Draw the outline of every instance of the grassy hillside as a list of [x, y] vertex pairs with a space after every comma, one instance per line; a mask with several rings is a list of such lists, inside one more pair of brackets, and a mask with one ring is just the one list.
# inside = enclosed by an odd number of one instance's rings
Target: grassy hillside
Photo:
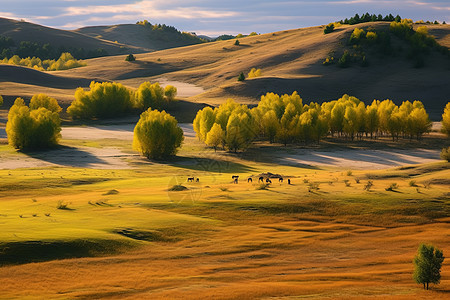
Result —
[[80, 33], [56, 29], [35, 24], [23, 21], [11, 20], [13, 19], [0, 18], [0, 36], [8, 37], [12, 38], [17, 47], [21, 41], [35, 42], [39, 44], [49, 44], [54, 48], [58, 48], [62, 47], [66, 49], [77, 48], [82, 48], [87, 52], [92, 50], [103, 49], [110, 55], [114, 55], [129, 52], [131, 47], [127, 45], [123, 45], [104, 40], [93, 38]]
[[[438, 120], [445, 104], [449, 100], [445, 95], [450, 95], [450, 87], [448, 83], [449, 59], [439, 52], [432, 50], [425, 58], [425, 65], [421, 68], [414, 68], [409, 60], [402, 55], [396, 56], [380, 56], [375, 53], [369, 54], [370, 65], [366, 68], [357, 65], [346, 68], [340, 68], [335, 65], [324, 66], [323, 62], [328, 55], [334, 51], [337, 57], [350, 47], [346, 44], [355, 27], [370, 27], [378, 31], [388, 30], [390, 22], [376, 22], [368, 24], [345, 25], [324, 36], [322, 26], [284, 31], [250, 37], [240, 38], [240, 45], [234, 45], [235, 40], [220, 41], [171, 49], [136, 55], [136, 62], [124, 62], [124, 56], [105, 57], [88, 60], [88, 66], [72, 70], [52, 73], [61, 76], [115, 80], [136, 88], [143, 80], [155, 80], [162, 77], [166, 79], [192, 83], [204, 88], [206, 92], [190, 99], [216, 105], [230, 97], [249, 104], [257, 104], [260, 96], [268, 92], [287, 93], [297, 90], [305, 102], [337, 99], [345, 93], [353, 95], [368, 103], [375, 99], [391, 99], [398, 103], [405, 100], [422, 100], [434, 120]], [[443, 45], [450, 47], [450, 25], [427, 25], [430, 33]], [[252, 67], [260, 68], [263, 76], [239, 82], [236, 79], [240, 72], [248, 73]], [[392, 36], [393, 45], [400, 45], [406, 52], [408, 45]], [[13, 83], [8, 88], [8, 94], [14, 93]], [[20, 95], [22, 86], [14, 91]], [[29, 89], [40, 90], [37, 86]], [[0, 87], [0, 94], [4, 92]]]
[[163, 25], [159, 27], [150, 25], [146, 26], [143, 24], [119, 24], [121, 25], [103, 26], [95, 26], [85, 27], [75, 30], [75, 32], [81, 33], [89, 36], [114, 42], [116, 41], [122, 44], [131, 45], [138, 47], [148, 52], [158, 50], [195, 44], [202, 43], [201, 39], [193, 35], [181, 33], [173, 27]]

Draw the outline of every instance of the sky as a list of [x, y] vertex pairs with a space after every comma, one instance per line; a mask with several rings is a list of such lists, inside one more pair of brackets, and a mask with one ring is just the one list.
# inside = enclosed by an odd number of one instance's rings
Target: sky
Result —
[[28, 0], [0, 0], [0, 17], [19, 19], [51, 27], [63, 29], [75, 29], [86, 26], [124, 24], [133, 24], [140, 20], [146, 19], [153, 24], [157, 23], [175, 26], [179, 30], [214, 36], [222, 34], [247, 34], [251, 32], [264, 33], [326, 24], [353, 16], [356, 13], [362, 14], [366, 12], [385, 15], [390, 13], [415, 20], [445, 21], [450, 24], [450, 0], [398, 0], [394, 1], [384, 0], [299, 0], [295, 1], [237, 0], [136, 0], [132, 1], [118, 0], [46, 0], [42, 1]]

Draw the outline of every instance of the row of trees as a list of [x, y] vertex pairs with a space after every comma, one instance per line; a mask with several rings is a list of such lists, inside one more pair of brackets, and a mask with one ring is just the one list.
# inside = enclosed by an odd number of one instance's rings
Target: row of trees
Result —
[[312, 102], [304, 105], [298, 93], [294, 92], [293, 94], [280, 96], [273, 93], [268, 93], [262, 97], [257, 107], [250, 109], [244, 105], [240, 105], [230, 99], [225, 103], [214, 109], [207, 107], [198, 112], [193, 123], [194, 129], [199, 139], [215, 149], [220, 145], [233, 151], [244, 150], [251, 144], [254, 139], [266, 140], [270, 142], [279, 142], [285, 144], [302, 142], [307, 143], [314, 141], [318, 142], [327, 135], [354, 140], [356, 138], [362, 139], [364, 137], [376, 138], [382, 136], [391, 136], [395, 141], [402, 137], [419, 139], [431, 129], [431, 122], [423, 104], [419, 101], [410, 102], [405, 100], [399, 107], [390, 100], [374, 100], [370, 105], [366, 105], [355, 97], [345, 95], [337, 100], [320, 104]]
[[0, 59], [10, 58], [17, 54], [20, 57], [38, 57], [42, 60], [57, 60], [64, 52], [70, 52], [77, 59], [83, 59], [104, 56], [108, 55], [107, 51], [102, 48], [87, 50], [83, 48], [71, 47], [66, 47], [62, 46], [56, 47], [48, 43], [44, 44], [30, 41], [23, 41], [16, 43], [11, 37], [0, 36]]
[[90, 90], [86, 91], [82, 88], [78, 88], [75, 93], [75, 99], [67, 110], [68, 114], [74, 118], [82, 119], [103, 118], [109, 118], [124, 115], [132, 109], [136, 108], [141, 110], [145, 110], [149, 108], [162, 109], [168, 103], [174, 100], [178, 91], [174, 86], [168, 85], [164, 88], [157, 83], [143, 82], [135, 92], [119, 83], [111, 82], [105, 82], [101, 83], [92, 81], [90, 85]]
[[33, 57], [21, 58], [17, 55], [12, 56], [10, 59], [6, 58], [0, 60], [0, 63], [4, 64], [8, 64], [24, 66], [38, 70], [43, 71], [48, 71], [65, 70], [84, 66], [88, 65], [85, 63], [75, 59], [70, 53], [62, 53], [58, 60], [53, 60], [49, 59], [45, 60], [42, 60], [38, 57]]
[[386, 15], [384, 18], [380, 13], [379, 15], [366, 13], [361, 16], [360, 16], [356, 12], [355, 16], [348, 19], [343, 20], [339, 21], [339, 23], [344, 24], [348, 24], [352, 25], [362, 23], [368, 22], [387, 21], [391, 22], [394, 21], [400, 22], [401, 18], [398, 14], [395, 18], [392, 14]]
[[442, 128], [444, 133], [446, 133], [450, 138], [450, 101], [446, 106], [444, 110], [444, 112], [442, 116], [442, 124], [443, 128]]
[[14, 104], [10, 109], [8, 115], [8, 121], [6, 125], [6, 131], [8, 138], [8, 143], [16, 149], [27, 150], [41, 149], [56, 146], [61, 136], [60, 133], [61, 129], [59, 113], [61, 109], [56, 100], [43, 94], [39, 94], [33, 96], [28, 107], [22, 98], [17, 98]]

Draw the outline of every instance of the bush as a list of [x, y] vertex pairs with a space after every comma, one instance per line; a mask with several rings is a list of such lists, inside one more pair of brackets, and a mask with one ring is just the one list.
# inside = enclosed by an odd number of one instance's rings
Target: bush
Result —
[[389, 187], [384, 190], [389, 191], [393, 191], [399, 188], [398, 184], [396, 183], [391, 183]]
[[3, 104], [3, 98], [0, 94], [0, 108]]
[[237, 38], [234, 44], [234, 45], [239, 46], [240, 44], [239, 40]]
[[32, 110], [37, 109], [41, 107], [43, 107], [53, 112], [59, 113], [62, 109], [59, 105], [56, 99], [50, 97], [45, 94], [41, 93], [42, 94], [37, 94], [32, 97], [30, 102], [29, 107]]
[[338, 63], [339, 67], [343, 68], [347, 68], [350, 64], [350, 55], [348, 51], [346, 49], [343, 54], [339, 60]]
[[450, 147], [446, 147], [448, 148], [443, 148], [440, 154], [440, 156], [443, 160], [447, 160], [447, 162], [450, 162]]
[[135, 101], [135, 106], [140, 109], [146, 110], [150, 108], [157, 109], [162, 109], [165, 103], [164, 93], [164, 89], [157, 82], [153, 84], [149, 82], [143, 82], [136, 91], [134, 95]]
[[448, 137], [450, 137], [450, 102], [448, 102], [445, 107], [444, 109], [444, 113], [442, 115], [442, 128], [443, 132], [447, 134]]
[[61, 131], [59, 114], [44, 107], [37, 106], [33, 109], [30, 109], [21, 98], [17, 98], [14, 104], [11, 108], [8, 115], [8, 121], [6, 125], [6, 131], [8, 138], [8, 143], [16, 149], [25, 150], [43, 149], [52, 147], [58, 144], [58, 140], [61, 138], [60, 131]]
[[334, 28], [334, 24], [332, 23], [331, 23], [330, 24], [326, 26], [324, 30], [324, 34], [327, 34], [333, 32]]
[[66, 112], [74, 118], [86, 119], [101, 118], [109, 118], [122, 115], [128, 112], [133, 106], [131, 91], [119, 83], [112, 82], [114, 83], [106, 82], [100, 83], [92, 81], [90, 85], [90, 91], [86, 91], [82, 88], [78, 88], [75, 93], [75, 99], [69, 107]]
[[170, 102], [174, 100], [177, 94], [177, 88], [171, 85], [167, 85], [164, 90], [164, 94], [166, 98], [166, 101]]
[[245, 80], [245, 76], [243, 72], [241, 72], [240, 75], [239, 75], [237, 80], [240, 81], [244, 81]]
[[255, 78], [261, 76], [261, 69], [252, 68], [248, 74], [248, 78]]
[[364, 190], [369, 191], [370, 191], [370, 190], [373, 185], [373, 181], [369, 180], [365, 186], [364, 185]]
[[178, 125], [176, 119], [164, 111], [160, 112], [156, 110], [149, 109], [142, 113], [138, 122], [134, 130], [133, 148], [141, 153], [148, 158], [161, 159], [175, 155], [184, 138], [182, 129]]
[[135, 56], [133, 54], [129, 54], [125, 59], [125, 61], [131, 62], [136, 60]]

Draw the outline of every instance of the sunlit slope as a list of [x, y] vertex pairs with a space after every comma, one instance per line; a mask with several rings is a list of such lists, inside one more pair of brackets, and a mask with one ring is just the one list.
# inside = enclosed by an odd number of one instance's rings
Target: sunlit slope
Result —
[[[268, 92], [289, 93], [297, 89], [305, 101], [318, 101], [335, 99], [344, 93], [350, 93], [366, 101], [389, 98], [397, 101], [418, 99], [430, 105], [442, 106], [448, 100], [445, 95], [450, 93], [448, 83], [449, 59], [434, 50], [425, 58], [425, 67], [416, 69], [412, 62], [401, 55], [393, 56], [371, 55], [369, 67], [364, 68], [356, 64], [344, 69], [335, 65], [325, 66], [321, 64], [331, 51], [335, 51], [336, 60], [342, 54], [351, 33], [355, 27], [371, 27], [377, 30], [387, 30], [389, 25], [384, 22], [339, 27], [332, 34], [324, 35], [322, 26], [279, 32], [240, 39], [240, 45], [234, 45], [234, 40], [222, 41], [167, 50], [138, 55], [135, 63], [124, 63], [124, 57], [112, 57], [89, 60], [89, 66], [71, 71], [75, 74], [91, 77], [105, 77], [115, 80], [121, 80], [139, 77], [163, 77], [197, 84], [209, 90], [195, 99], [217, 104], [227, 97], [231, 97], [255, 104], [261, 94]], [[431, 25], [430, 30], [442, 44], [449, 46], [450, 25]], [[240, 72], [247, 73], [252, 67], [261, 68], [263, 76], [237, 83], [236, 78]], [[405, 44], [392, 36], [394, 46]]]
[[56, 29], [27, 22], [14, 20], [5, 18], [0, 18], [0, 35], [2, 36], [11, 37], [18, 46], [21, 41], [27, 41], [36, 42], [40, 44], [50, 43], [53, 47], [76, 48], [83, 48], [86, 50], [95, 50], [101, 48], [107, 51], [111, 55], [125, 53], [130, 50], [124, 48], [130, 48], [129, 44], [126, 46], [108, 41], [95, 38], [79, 33], [70, 31]]
[[90, 26], [77, 29], [73, 32], [81, 33], [96, 38], [98, 38], [127, 45], [131, 45], [138, 47], [142, 50], [147, 52], [164, 49], [175, 47], [185, 46], [191, 44], [198, 43], [201, 41], [189, 41], [183, 40], [181, 33], [171, 30], [153, 32], [151, 29], [142, 25], [134, 24], [118, 24], [120, 25], [100, 26]]
[[[422, 100], [435, 120], [439, 117], [450, 93], [449, 78], [449, 58], [433, 50], [425, 58], [425, 67], [415, 69], [412, 62], [403, 55], [385, 56], [372, 53], [368, 56], [370, 64], [365, 68], [356, 63], [347, 68], [340, 68], [336, 65], [324, 66], [322, 61], [334, 50], [336, 61], [348, 47], [347, 41], [355, 27], [372, 28], [376, 30], [388, 30], [389, 23], [384, 22], [340, 26], [332, 33], [324, 35], [322, 26], [283, 31], [238, 39], [241, 45], [234, 45], [235, 40], [221, 41], [176, 48], [136, 55], [136, 62], [126, 62], [124, 55], [97, 58], [88, 60], [86, 67], [51, 73], [59, 76], [78, 77], [87, 79], [112, 80], [118, 81], [135, 88], [144, 80], [156, 80], [162, 78], [196, 84], [204, 88], [206, 92], [190, 99], [217, 105], [230, 97], [246, 103], [257, 103], [259, 97], [267, 92], [286, 93], [298, 91], [305, 102], [314, 101], [327, 101], [338, 98], [345, 93], [351, 94], [367, 102], [377, 99], [391, 99], [398, 103], [405, 100]], [[429, 30], [442, 45], [450, 46], [450, 25], [429, 25]], [[236, 79], [240, 72], [248, 73], [253, 67], [262, 69], [262, 77], [254, 78], [239, 83]], [[406, 43], [392, 36], [393, 47], [407, 47]]]

